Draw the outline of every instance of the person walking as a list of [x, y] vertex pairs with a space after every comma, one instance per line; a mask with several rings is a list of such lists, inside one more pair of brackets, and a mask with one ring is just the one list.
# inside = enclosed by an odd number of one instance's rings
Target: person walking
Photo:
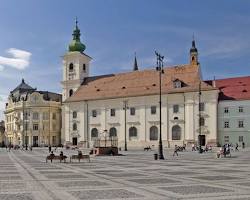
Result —
[[51, 146], [49, 146], [49, 154], [51, 151]]
[[245, 146], [245, 143], [243, 141], [242, 143], [242, 147], [244, 150]]
[[175, 145], [173, 156], [175, 156], [175, 153], [178, 157], [178, 147], [179, 146]]
[[238, 143], [236, 143], [235, 146], [235, 151], [239, 151], [238, 148]]

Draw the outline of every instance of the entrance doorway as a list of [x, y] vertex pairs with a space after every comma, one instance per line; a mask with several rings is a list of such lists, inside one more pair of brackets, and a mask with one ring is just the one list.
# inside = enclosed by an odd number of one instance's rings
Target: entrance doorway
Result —
[[77, 145], [77, 137], [73, 137], [72, 139], [72, 143], [73, 145]]
[[201, 146], [205, 146], [206, 142], [206, 138], [205, 135], [199, 135], [198, 138], [199, 144], [201, 144]]
[[33, 147], [38, 147], [38, 136], [33, 136]]

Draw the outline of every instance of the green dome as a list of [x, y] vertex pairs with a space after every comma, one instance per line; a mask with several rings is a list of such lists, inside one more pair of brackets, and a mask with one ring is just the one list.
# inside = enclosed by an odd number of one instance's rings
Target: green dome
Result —
[[82, 42], [81, 44], [80, 37], [80, 30], [77, 25], [78, 21], [76, 19], [76, 23], [75, 30], [74, 30], [72, 35], [73, 37], [73, 38], [70, 44], [69, 45], [68, 49], [70, 52], [74, 51], [83, 52], [86, 48], [86, 47]]
[[71, 40], [73, 41], [69, 44], [69, 48], [68, 48], [70, 52], [75, 51], [82, 52], [86, 49], [85, 45], [80, 42], [81, 41]]

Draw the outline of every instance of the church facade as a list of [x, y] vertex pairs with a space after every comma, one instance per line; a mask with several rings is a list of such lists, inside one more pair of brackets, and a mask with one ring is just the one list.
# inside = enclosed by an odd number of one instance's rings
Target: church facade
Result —
[[[61, 140], [63, 144], [70, 145], [76, 145], [86, 147], [92, 147], [96, 139], [109, 137], [116, 138], [118, 142], [118, 147], [123, 148], [126, 142], [129, 148], [139, 148], [151, 145], [158, 146], [160, 125], [159, 108], [159, 72], [154, 69], [139, 70], [136, 62], [133, 71], [125, 73], [109, 74], [98, 76], [90, 76], [89, 72], [91, 57], [85, 53], [85, 45], [80, 42], [80, 31], [77, 24], [73, 33], [73, 39], [69, 46], [68, 52], [63, 56], [63, 62], [62, 99], [63, 97], [62, 114], [62, 135]], [[188, 64], [165, 67], [162, 76], [162, 125], [162, 139], [164, 147], [170, 147], [176, 144], [179, 145], [197, 143], [200, 137], [202, 143], [216, 145], [217, 139], [217, 117], [218, 89], [212, 85], [202, 80], [201, 73], [201, 68], [198, 61], [198, 51], [193, 40]]]

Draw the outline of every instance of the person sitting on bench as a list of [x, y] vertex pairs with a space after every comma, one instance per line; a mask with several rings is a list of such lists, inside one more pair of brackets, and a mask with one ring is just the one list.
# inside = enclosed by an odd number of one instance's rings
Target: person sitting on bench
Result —
[[50, 156], [52, 156], [52, 157], [56, 155], [52, 152], [54, 151], [51, 151]]

